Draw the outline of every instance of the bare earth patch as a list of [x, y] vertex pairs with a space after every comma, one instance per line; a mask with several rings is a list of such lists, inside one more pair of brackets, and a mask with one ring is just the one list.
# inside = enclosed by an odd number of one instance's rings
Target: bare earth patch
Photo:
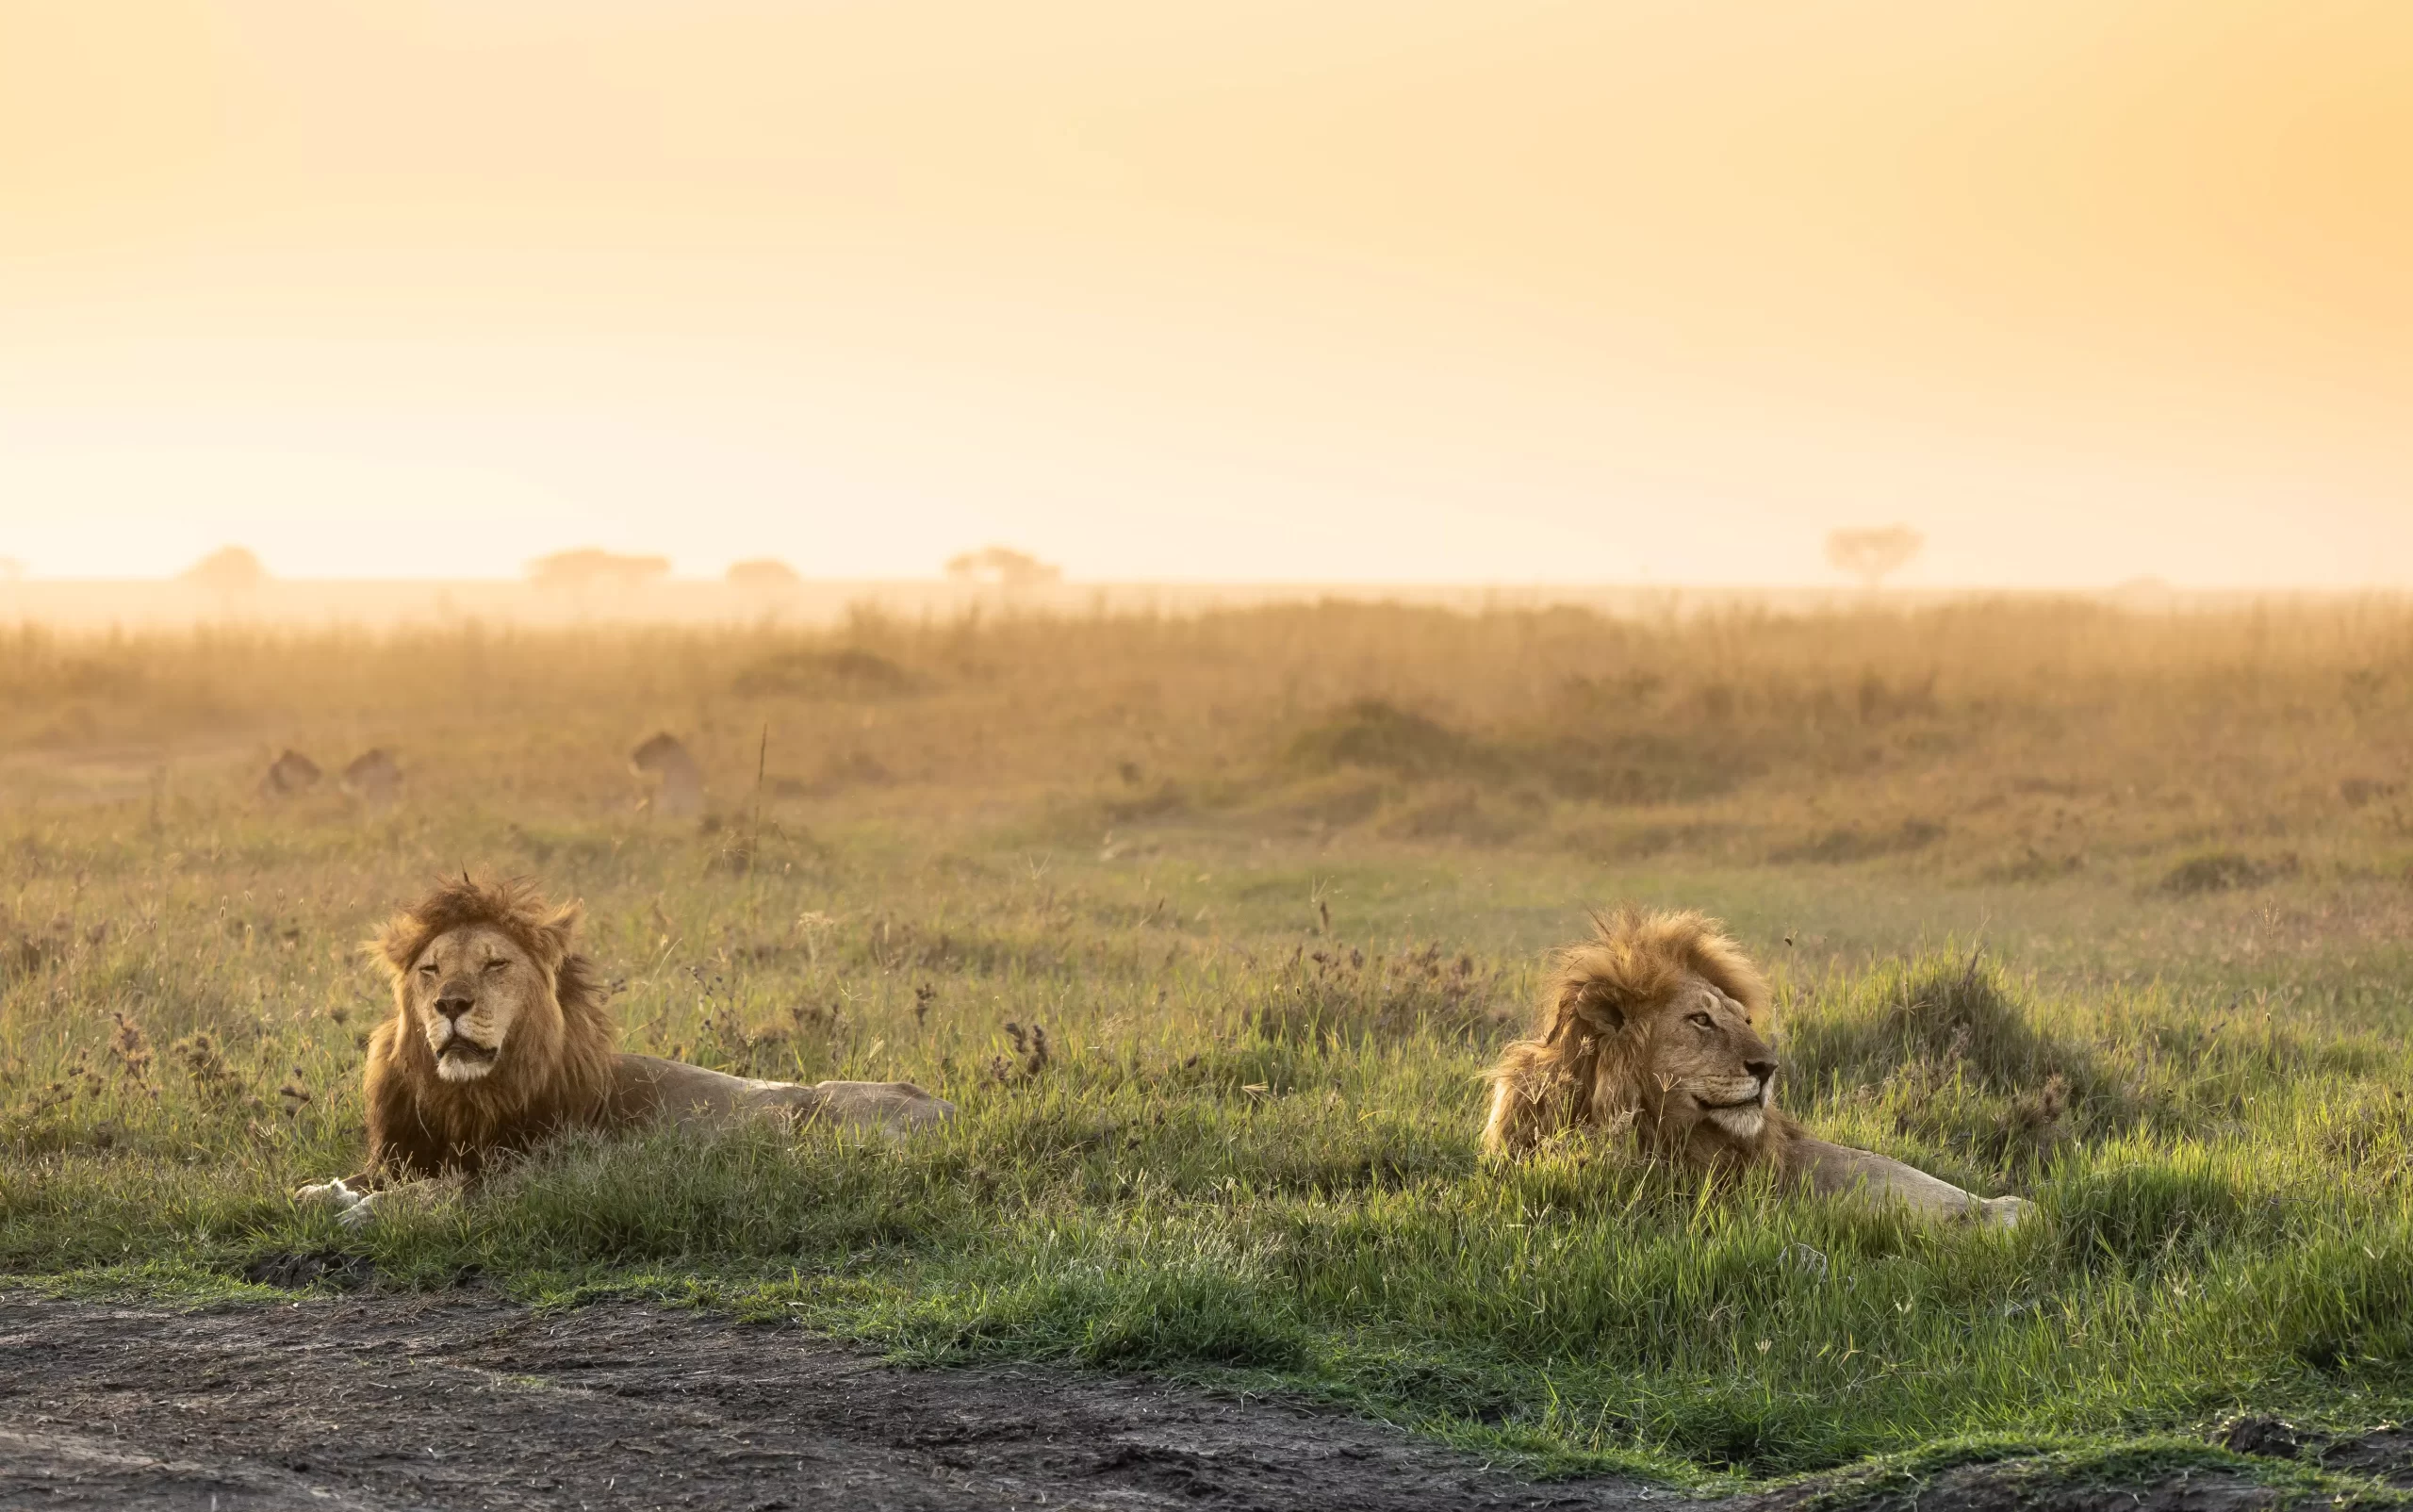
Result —
[[1228, 1399], [1158, 1384], [1043, 1368], [913, 1371], [788, 1329], [625, 1303], [543, 1316], [492, 1298], [377, 1294], [196, 1312], [55, 1300], [0, 1294], [0, 1507], [213, 1508], [222, 1512], [304, 1508], [984, 1508], [996, 1507], [1288, 1509], [1670, 1508], [1692, 1512], [1788, 1512], [1813, 1500], [1866, 1501], [1890, 1512], [2261, 1512], [2278, 1499], [2245, 1479], [2202, 1470], [2160, 1485], [2076, 1487], [2040, 1483], [2018, 1464], [1962, 1466], [1915, 1487], [1835, 1498], [1814, 1483], [1719, 1504], [1620, 1479], [1534, 1484], [1383, 1426], [1276, 1403]]
[[1265, 1403], [1226, 1400], [1142, 1382], [1041, 1369], [913, 1372], [794, 1331], [633, 1305], [604, 1305], [546, 1317], [491, 1299], [377, 1295], [198, 1312], [16, 1297], [0, 1297], [0, 1507], [252, 1508], [1613, 1508], [1677, 1498], [1619, 1481], [1536, 1486], [1375, 1424]]

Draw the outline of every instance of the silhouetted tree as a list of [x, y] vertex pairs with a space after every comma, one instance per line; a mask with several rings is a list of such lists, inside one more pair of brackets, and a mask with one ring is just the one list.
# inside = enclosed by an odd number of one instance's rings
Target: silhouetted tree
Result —
[[735, 563], [727, 569], [726, 580], [730, 586], [748, 593], [774, 594], [792, 590], [800, 585], [801, 580], [796, 572], [782, 561], [764, 558]]
[[589, 548], [562, 551], [531, 561], [526, 567], [527, 577], [539, 588], [582, 592], [598, 587], [625, 592], [666, 578], [671, 566], [667, 558], [659, 556], [624, 555]]
[[1860, 579], [1871, 591], [1877, 588], [1884, 578], [1912, 561], [1925, 543], [1922, 534], [1905, 524], [1880, 528], [1838, 529], [1828, 534], [1825, 547], [1827, 558], [1832, 567]]
[[1061, 569], [1021, 551], [994, 545], [951, 558], [944, 567], [948, 577], [957, 581], [994, 584], [1011, 588], [1043, 585], [1061, 582]]
[[254, 591], [267, 581], [268, 573], [252, 551], [237, 546], [229, 546], [208, 554], [180, 575], [183, 581], [212, 591], [229, 599]]

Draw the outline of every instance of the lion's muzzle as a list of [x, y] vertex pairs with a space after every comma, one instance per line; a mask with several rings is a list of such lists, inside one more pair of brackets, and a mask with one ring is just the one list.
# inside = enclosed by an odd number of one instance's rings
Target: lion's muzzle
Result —
[[499, 1046], [484, 1043], [469, 1033], [463, 1021], [474, 1014], [475, 998], [466, 983], [457, 979], [447, 982], [433, 1004], [426, 1033], [441, 1078], [452, 1082], [477, 1079], [491, 1070], [499, 1055]]
[[493, 1068], [499, 1056], [499, 1048], [482, 1044], [455, 1031], [450, 1032], [435, 1051], [436, 1069], [439, 1076], [446, 1081], [468, 1081], [484, 1076]]
[[427, 1006], [427, 1047], [436, 1055], [436, 1075], [447, 1080], [476, 1080], [493, 1068], [501, 1047], [484, 1042], [468, 1032], [468, 1021], [478, 1012], [478, 992], [468, 977], [451, 977], [436, 992], [436, 1001]]
[[1775, 1082], [1775, 1064], [1770, 1061], [1754, 1060], [1748, 1064], [1748, 1075], [1702, 1078], [1684, 1089], [1708, 1120], [1736, 1138], [1748, 1139], [1758, 1136], [1772, 1100]]
[[1772, 1098], [1774, 1078], [1768, 1076], [1748, 1075], [1698, 1078], [1686, 1085], [1684, 1090], [1704, 1111], [1765, 1108]]

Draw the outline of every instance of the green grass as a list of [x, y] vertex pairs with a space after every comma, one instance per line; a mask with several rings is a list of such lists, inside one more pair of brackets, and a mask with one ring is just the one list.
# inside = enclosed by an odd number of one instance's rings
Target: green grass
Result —
[[[466, 1274], [540, 1305], [632, 1292], [793, 1321], [925, 1361], [1048, 1358], [1312, 1396], [1550, 1469], [1633, 1468], [1683, 1483], [1852, 1468], [1850, 1486], [2019, 1449], [2054, 1474], [2190, 1454], [2221, 1418], [2250, 1409], [2344, 1430], [2413, 1416], [2413, 1073], [2399, 821], [2379, 757], [2265, 732], [2245, 767], [2215, 748], [2186, 804], [2106, 778], [2022, 789], [2038, 731], [2081, 717], [1995, 666], [1984, 698], [1907, 678], [1914, 653], [1868, 626], [1834, 628], [1815, 686], [1853, 687], [1863, 654], [1886, 669], [1853, 715], [1882, 764], [1830, 732], [1808, 777], [1780, 761], [1782, 678], [1774, 629], [1703, 631], [1742, 699], [1748, 759], [1695, 782], [1651, 740], [1553, 744], [1518, 715], [1405, 715], [1391, 672], [1354, 687], [1330, 662], [1378, 653], [1343, 615], [1338, 652], [1285, 614], [1263, 626], [1140, 634], [1201, 663], [1148, 694], [1110, 677], [1018, 691], [1033, 713], [983, 781], [966, 776], [943, 730], [986, 728], [1046, 627], [862, 631], [899, 672], [863, 692], [860, 666], [703, 638], [566, 643], [595, 700], [511, 723], [497, 709], [548, 697], [528, 667], [563, 647], [470, 636], [435, 650], [489, 669], [465, 714], [441, 676], [337, 698], [341, 663], [402, 659], [386, 644], [233, 645], [241, 669], [165, 698], [186, 649], [13, 647], [113, 737], [151, 721], [320, 719], [319, 750], [401, 739], [414, 787], [399, 814], [364, 818], [331, 797], [264, 810], [222, 731], [154, 750], [22, 747], [0, 777], [55, 796], [67, 770], [162, 768], [123, 800], [21, 803], [0, 830], [0, 1281], [90, 1295], [261, 1296], [240, 1277], [263, 1257], [324, 1249], [368, 1257], [385, 1287], [446, 1288]], [[532, 872], [589, 904], [588, 933], [630, 1047], [792, 1078], [911, 1076], [960, 1101], [959, 1124], [898, 1147], [810, 1132], [567, 1142], [463, 1203], [350, 1231], [287, 1200], [291, 1186], [357, 1166], [361, 1044], [386, 1005], [356, 943], [434, 875], [471, 863]], [[1722, 913], [1777, 979], [1787, 1103], [1821, 1132], [2040, 1206], [2043, 1220], [2010, 1236], [1942, 1229], [1756, 1188], [1723, 1194], [1580, 1147], [1505, 1171], [1478, 1163], [1479, 1071], [1531, 1004], [1540, 950], [1581, 930], [1583, 906], [1629, 896]], [[747, 685], [814, 704], [832, 767], [893, 774], [856, 789], [725, 807], [716, 827], [647, 825], [605, 780], [666, 694], [776, 665]], [[1484, 686], [1485, 655], [1541, 655], [1583, 626], [1412, 625], [1428, 658]], [[1993, 861], [2029, 820], [1999, 795], [2085, 813], [2054, 842], [2084, 865], [2001, 869]], [[2307, 666], [2395, 668], [2397, 620], [2308, 638]], [[2201, 731], [2224, 684], [2193, 664], [2159, 694], [2164, 734]], [[2357, 672], [2362, 727], [2395, 731], [2413, 679]], [[280, 654], [334, 713], [265, 715]], [[1202, 719], [1195, 756], [1130, 731], [1171, 706]], [[2132, 703], [2152, 646], [2076, 687]], [[1947, 725], [1933, 767], [1899, 766], [1921, 720]], [[2341, 764], [2387, 791], [2320, 808]], [[1071, 625], [1066, 651], [1104, 655], [1112, 627]], [[719, 702], [713, 728], [759, 733], [752, 705]], [[2239, 688], [2270, 699], [2287, 681], [2267, 657]]]
[[[2167, 985], [2056, 987], [1962, 947], [1804, 971], [1776, 944], [1792, 1104], [1826, 1133], [1900, 1154], [1963, 1184], [2034, 1196], [2045, 1221], [2011, 1236], [1940, 1231], [1764, 1190], [1715, 1197], [1676, 1177], [1577, 1151], [1501, 1172], [1476, 1161], [1480, 1066], [1531, 991], [1530, 954], [1489, 946], [1539, 905], [1510, 882], [1406, 856], [1325, 874], [1367, 921], [1358, 945], [1305, 932], [1297, 858], [1126, 867], [960, 849], [912, 858], [894, 833], [828, 841], [802, 870], [730, 875], [708, 843], [603, 830], [550, 842], [594, 908], [593, 936], [632, 1044], [769, 1075], [913, 1076], [963, 1103], [958, 1126], [903, 1147], [740, 1133], [701, 1147], [666, 1136], [566, 1145], [468, 1203], [351, 1233], [286, 1201], [288, 1187], [357, 1160], [357, 1036], [379, 1010], [370, 978], [344, 950], [419, 858], [386, 858], [341, 905], [159, 882], [154, 910], [94, 937], [83, 914], [9, 968], [0, 1272], [58, 1287], [224, 1285], [263, 1255], [328, 1247], [369, 1256], [386, 1285], [442, 1288], [468, 1271], [532, 1301], [634, 1290], [784, 1317], [924, 1359], [1051, 1358], [1294, 1389], [1553, 1463], [1777, 1476], [1989, 1435], [2049, 1440], [2186, 1430], [2248, 1407], [2346, 1425], [2402, 1416], [2413, 1396], [2413, 1069], [2396, 1040], [2335, 1022], [2364, 1011], [2342, 989], [2323, 1017]], [[254, 832], [221, 845], [279, 872], [312, 863], [313, 837]], [[121, 1011], [145, 1027], [153, 1057], [139, 1077], [107, 1046]], [[1046, 1028], [1052, 1057], [1035, 1071], [1004, 1034], [1007, 1022]], [[108, 846], [82, 847], [86, 898], [108, 885]]]

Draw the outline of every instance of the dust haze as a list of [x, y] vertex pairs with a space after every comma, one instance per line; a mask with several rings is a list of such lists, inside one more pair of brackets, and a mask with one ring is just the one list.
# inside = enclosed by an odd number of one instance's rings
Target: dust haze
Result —
[[[1581, 1505], [1886, 1510], [2396, 1508], [2413, 1471], [2413, 8], [2343, 0], [1741, 5], [1443, 0], [326, 4], [18, 0], [0, 27], [0, 1492], [74, 1504], [812, 1506], [872, 1493], [914, 1505]], [[620, 1057], [651, 1057], [718, 1109], [602, 1095]], [[440, 1031], [482, 1112], [438, 1141], [451, 1080], [390, 1052]], [[507, 940], [474, 970], [412, 961], [432, 936]], [[841, 1111], [953, 1109], [873, 1138]]]

